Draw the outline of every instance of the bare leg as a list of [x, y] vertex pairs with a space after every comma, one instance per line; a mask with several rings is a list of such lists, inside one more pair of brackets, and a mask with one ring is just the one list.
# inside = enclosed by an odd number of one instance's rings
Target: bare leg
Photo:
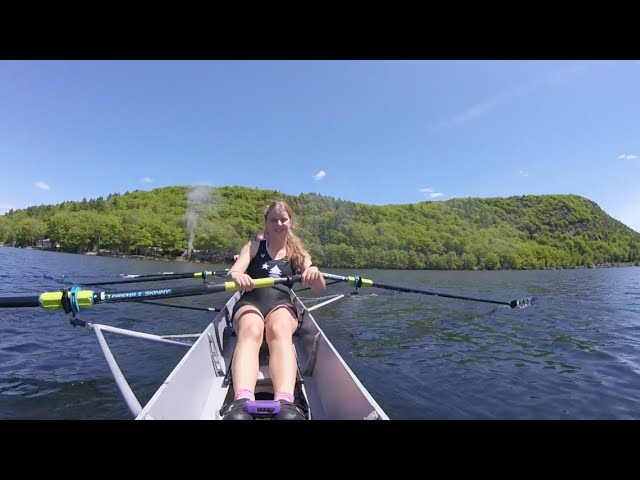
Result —
[[293, 348], [292, 336], [298, 325], [298, 321], [294, 317], [290, 309], [284, 306], [278, 307], [268, 314], [265, 321], [266, 327], [266, 337], [269, 348], [269, 352], [270, 358], [269, 367], [274, 389], [274, 393], [281, 392], [293, 395], [295, 385], [297, 368], [294, 347]]
[[253, 306], [247, 305], [240, 308], [234, 317], [234, 329], [237, 333], [238, 339], [237, 345], [234, 353], [232, 367], [233, 385], [236, 393], [242, 390], [247, 390], [254, 393], [259, 367], [259, 350], [262, 344], [264, 328], [264, 321], [259, 311]]

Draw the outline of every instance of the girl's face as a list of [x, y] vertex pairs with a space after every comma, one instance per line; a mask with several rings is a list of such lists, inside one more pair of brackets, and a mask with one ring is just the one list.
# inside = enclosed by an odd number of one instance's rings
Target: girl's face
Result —
[[275, 237], [286, 236], [291, 228], [291, 220], [286, 210], [278, 207], [274, 207], [268, 213], [266, 221], [267, 234]]

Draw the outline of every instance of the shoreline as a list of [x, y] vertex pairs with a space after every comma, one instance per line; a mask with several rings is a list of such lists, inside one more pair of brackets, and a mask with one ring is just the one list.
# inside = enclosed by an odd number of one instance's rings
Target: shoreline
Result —
[[[220, 261], [197, 259], [199, 258], [187, 258], [183, 256], [172, 257], [164, 256], [152, 256], [144, 255], [99, 253], [87, 252], [78, 254], [76, 255], [94, 256], [126, 259], [149, 260], [165, 262], [190, 263], [217, 264], [217, 265], [232, 264], [234, 262], [225, 261], [225, 257], [218, 260]], [[70, 252], [59, 252], [62, 253], [76, 253]]]
[[[13, 247], [9, 245], [0, 245], [0, 247], [17, 248], [46, 251], [57, 253], [69, 253], [78, 255], [107, 257], [128, 259], [151, 260], [166, 262], [174, 262], [197, 263], [223, 265], [233, 265], [232, 256], [228, 257], [220, 256], [218, 261], [194, 258], [188, 259], [181, 255], [177, 257], [157, 256], [153, 256], [100, 252], [86, 252], [82, 253], [68, 252], [52, 249], [45, 249], [33, 247]], [[615, 268], [640, 266], [640, 262], [619, 262], [588, 266], [562, 267], [529, 268], [513, 269], [502, 268], [494, 270], [483, 269], [471, 270], [458, 269], [444, 270], [410, 269], [401, 269], [385, 268], [379, 270], [427, 271], [519, 271], [542, 270], [571, 270], [601, 268]], [[370, 267], [363, 267], [358, 270], [378, 270], [380, 268]], [[325, 267], [333, 269], [346, 267]]]

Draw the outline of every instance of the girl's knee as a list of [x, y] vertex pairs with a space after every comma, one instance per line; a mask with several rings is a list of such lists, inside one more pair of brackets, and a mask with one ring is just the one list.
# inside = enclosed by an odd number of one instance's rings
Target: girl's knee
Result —
[[262, 343], [263, 339], [264, 326], [250, 325], [245, 325], [240, 327], [238, 334], [238, 340], [247, 340], [258, 344]]
[[292, 332], [288, 322], [283, 321], [279, 322], [271, 322], [267, 325], [266, 330], [267, 340], [272, 339], [289, 338], [292, 336]]
[[278, 339], [291, 339], [294, 332], [297, 327], [297, 318], [296, 320], [288, 308], [279, 308], [268, 316], [265, 324], [267, 339], [267, 341]]
[[234, 320], [234, 329], [237, 333], [239, 340], [249, 340], [258, 343], [262, 342], [264, 331], [264, 322], [261, 316], [250, 310], [242, 312]]

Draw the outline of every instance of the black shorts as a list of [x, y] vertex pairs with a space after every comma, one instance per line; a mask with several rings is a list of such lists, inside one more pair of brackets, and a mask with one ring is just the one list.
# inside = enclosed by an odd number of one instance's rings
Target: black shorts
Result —
[[291, 300], [290, 290], [286, 287], [277, 285], [273, 287], [261, 288], [255, 289], [249, 292], [244, 293], [236, 303], [233, 310], [232, 319], [240, 307], [247, 305], [251, 305], [257, 308], [264, 318], [275, 308], [281, 305], [289, 307], [294, 315], [294, 318], [297, 318], [297, 311]]

